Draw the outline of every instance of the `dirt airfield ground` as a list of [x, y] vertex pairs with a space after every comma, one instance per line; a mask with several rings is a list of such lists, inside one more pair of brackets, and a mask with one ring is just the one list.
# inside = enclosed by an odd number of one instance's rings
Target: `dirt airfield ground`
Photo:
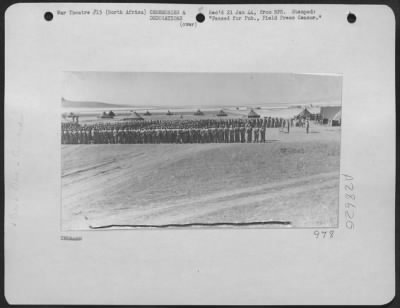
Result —
[[336, 227], [338, 222], [339, 171], [340, 153], [340, 128], [312, 125], [310, 135], [302, 128], [293, 128], [289, 134], [267, 129], [270, 141], [264, 144], [146, 144], [62, 145], [62, 230], [82, 230], [113, 225], [156, 225], [210, 223], [243, 223], [277, 221], [291, 223], [287, 225], [260, 225], [260, 227], [293, 227]]

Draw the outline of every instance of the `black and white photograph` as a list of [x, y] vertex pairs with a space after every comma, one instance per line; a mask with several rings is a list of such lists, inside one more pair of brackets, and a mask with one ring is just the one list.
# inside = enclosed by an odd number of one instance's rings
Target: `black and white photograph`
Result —
[[396, 293], [395, 215], [396, 195], [396, 29], [396, 17], [388, 5], [319, 4], [279, 2], [274, 4], [92, 3], [16, 3], [4, 12], [4, 148], [5, 197], [4, 216], [4, 295], [9, 305], [244, 305], [282, 306], [287, 305], [390, 305]]
[[342, 112], [342, 76], [333, 74], [272, 73], [92, 72], [64, 71], [63, 90], [61, 97], [61, 185], [62, 230], [89, 230], [123, 228], [227, 228], [336, 228], [338, 224], [339, 179]]

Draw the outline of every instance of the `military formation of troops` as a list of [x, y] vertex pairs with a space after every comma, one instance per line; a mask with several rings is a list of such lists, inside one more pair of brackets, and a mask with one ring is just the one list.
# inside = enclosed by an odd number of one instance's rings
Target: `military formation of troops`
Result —
[[264, 119], [233, 119], [215, 120], [211, 119], [193, 120], [150, 120], [133, 122], [103, 123], [99, 123], [91, 125], [85, 124], [81, 125], [75, 122], [62, 123], [62, 144], [143, 144], [152, 143], [156, 144], [161, 143], [262, 143], [266, 141], [266, 132], [268, 128], [276, 128], [293, 126], [293, 121], [280, 118], [266, 118]]

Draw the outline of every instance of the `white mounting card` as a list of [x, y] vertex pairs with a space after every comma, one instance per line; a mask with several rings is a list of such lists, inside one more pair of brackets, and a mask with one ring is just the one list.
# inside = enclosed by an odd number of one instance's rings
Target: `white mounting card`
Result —
[[20, 3], [7, 8], [5, 19], [5, 292], [8, 302], [14, 304], [250, 304], [274, 305], [297, 304], [386, 304], [394, 298], [395, 288], [395, 16], [389, 7], [380, 5], [217, 5], [83, 3]]

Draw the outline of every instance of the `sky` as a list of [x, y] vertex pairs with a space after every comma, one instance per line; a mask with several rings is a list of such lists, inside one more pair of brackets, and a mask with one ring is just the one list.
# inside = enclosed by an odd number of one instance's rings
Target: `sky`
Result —
[[250, 107], [265, 106], [276, 106], [292, 104], [333, 103], [341, 103], [342, 87], [342, 77], [338, 75], [324, 75], [281, 73], [179, 73], [127, 72], [64, 72], [64, 80], [62, 97], [68, 100], [77, 101], [89, 101], [136, 106], [175, 107], [195, 106], [199, 107], [204, 106], [246, 106]]

